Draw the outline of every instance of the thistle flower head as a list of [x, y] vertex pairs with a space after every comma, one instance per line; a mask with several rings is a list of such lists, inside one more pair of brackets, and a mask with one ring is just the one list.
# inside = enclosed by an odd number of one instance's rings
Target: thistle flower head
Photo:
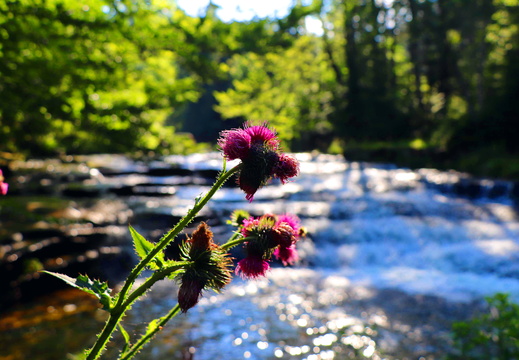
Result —
[[299, 173], [299, 164], [297, 160], [293, 157], [289, 155], [285, 154], [280, 154], [277, 162], [273, 169], [273, 175], [277, 178], [284, 184], [288, 182], [288, 179], [297, 176]]
[[256, 279], [260, 277], [265, 276], [270, 267], [269, 263], [265, 260], [260, 257], [254, 256], [249, 256], [238, 262], [235, 270], [236, 274], [240, 276], [245, 279]]
[[288, 247], [283, 247], [281, 246], [275, 249], [274, 254], [274, 256], [278, 259], [282, 261], [283, 265], [287, 266], [288, 265], [292, 265], [297, 262], [299, 258], [295, 245], [292, 245]]
[[2, 170], [0, 170], [0, 194], [2, 195], [6, 195], [8, 191], [8, 184], [4, 182], [4, 179]]
[[300, 237], [300, 233], [301, 229], [300, 220], [296, 215], [288, 214], [282, 214], [277, 217], [277, 223], [280, 224], [284, 223], [291, 227], [292, 228], [293, 234], [296, 238]]
[[298, 260], [298, 256], [295, 245], [299, 238], [301, 233], [300, 219], [294, 215], [288, 214], [280, 215], [266, 214], [257, 218], [251, 217], [243, 220], [240, 230], [242, 235], [247, 240], [244, 246], [247, 256], [239, 262], [236, 268], [236, 273], [244, 278], [249, 278], [253, 279], [265, 275], [270, 266], [269, 261], [274, 254], [285, 265], [293, 264]]
[[250, 123], [246, 123], [243, 129], [235, 129], [222, 131], [218, 143], [225, 158], [229, 160], [240, 159], [242, 162], [242, 167], [238, 176], [238, 182], [239, 186], [246, 194], [246, 199], [252, 201], [254, 196], [258, 189], [265, 185], [274, 177], [279, 178], [284, 184], [290, 178], [297, 175], [299, 171], [299, 167], [296, 159], [288, 155], [281, 153], [279, 147], [279, 140], [275, 131], [268, 127], [267, 123], [260, 125], [253, 125]]
[[217, 292], [230, 282], [231, 276], [229, 268], [232, 263], [227, 253], [220, 249], [218, 245], [213, 242], [213, 234], [205, 223], [202, 222], [192, 234], [191, 238], [185, 241], [181, 249], [181, 259], [192, 262], [182, 270], [184, 271], [179, 275], [180, 285], [178, 297], [179, 304], [183, 312], [196, 305], [201, 297], [202, 290], [210, 288]]

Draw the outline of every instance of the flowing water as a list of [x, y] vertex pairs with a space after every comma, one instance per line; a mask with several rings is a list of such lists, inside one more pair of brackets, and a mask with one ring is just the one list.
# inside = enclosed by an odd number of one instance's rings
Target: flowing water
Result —
[[[519, 221], [514, 200], [519, 194], [519, 185], [510, 182], [474, 179], [464, 174], [426, 169], [413, 171], [384, 164], [346, 162], [341, 156], [298, 154], [302, 174], [286, 186], [275, 182], [257, 192], [254, 201], [248, 204], [240, 190], [230, 184], [220, 191], [196, 220], [207, 220], [218, 240], [225, 241], [233, 231], [224, 223], [233, 209], [242, 208], [257, 216], [266, 213], [294, 213], [300, 217], [310, 236], [299, 243], [301, 262], [287, 269], [276, 263], [266, 279], [251, 282], [235, 278], [222, 294], [207, 292], [197, 307], [173, 320], [137, 358], [144, 359], [438, 359], [449, 350], [448, 330], [452, 321], [469, 317], [481, 304], [483, 297], [499, 292], [509, 292], [513, 300], [519, 300]], [[12, 277], [2, 285], [10, 310], [0, 320], [0, 359], [57, 359], [81, 349], [101, 327], [104, 314], [88, 299], [70, 290], [49, 291], [58, 285], [31, 270], [42, 268], [71, 273], [88, 272], [117, 284], [135, 262], [126, 225], [130, 223], [150, 239], [158, 239], [193, 203], [193, 199], [208, 189], [222, 162], [219, 153], [171, 157], [155, 161], [136, 161], [117, 155], [80, 157], [51, 161], [14, 163], [9, 195], [0, 201], [2, 271]], [[170, 281], [161, 281], [148, 296], [133, 308], [125, 323], [131, 333], [140, 333], [148, 320], [159, 317], [175, 304], [177, 287]], [[112, 348], [108, 358], [117, 356]]]

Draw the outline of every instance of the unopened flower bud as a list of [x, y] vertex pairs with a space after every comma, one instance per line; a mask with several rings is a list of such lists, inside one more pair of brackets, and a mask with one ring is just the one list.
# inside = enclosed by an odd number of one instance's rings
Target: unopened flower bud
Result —
[[178, 299], [179, 305], [181, 309], [184, 313], [191, 308], [195, 306], [198, 302], [201, 296], [202, 291], [205, 285], [201, 279], [193, 275], [188, 272], [186, 272], [181, 279], [181, 283], [178, 294]]
[[178, 296], [179, 305], [184, 313], [199, 301], [202, 291], [210, 288], [218, 292], [227, 284], [230, 282], [231, 276], [229, 268], [232, 263], [226, 252], [213, 242], [213, 234], [205, 223], [202, 222], [192, 234], [191, 238], [184, 242], [181, 248], [181, 259], [190, 262], [177, 277], [180, 281], [180, 286]]

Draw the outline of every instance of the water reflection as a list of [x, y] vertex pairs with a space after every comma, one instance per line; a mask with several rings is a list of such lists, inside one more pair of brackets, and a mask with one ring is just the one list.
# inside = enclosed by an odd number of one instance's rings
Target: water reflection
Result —
[[95, 338], [95, 333], [99, 331], [103, 325], [106, 318], [106, 313], [98, 309], [98, 300], [75, 289], [67, 289], [55, 293], [51, 296], [39, 298], [37, 302], [24, 304], [0, 316], [0, 360], [23, 360], [30, 359], [45, 360], [66, 359], [68, 354], [81, 352], [87, 344], [92, 343]]

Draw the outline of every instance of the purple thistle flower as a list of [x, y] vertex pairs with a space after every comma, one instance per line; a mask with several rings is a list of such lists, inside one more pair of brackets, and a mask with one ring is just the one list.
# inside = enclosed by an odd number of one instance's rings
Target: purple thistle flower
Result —
[[265, 276], [270, 267], [269, 263], [265, 260], [259, 257], [255, 256], [249, 256], [238, 262], [235, 270], [236, 274], [240, 276], [244, 279], [256, 279], [262, 276]]
[[269, 267], [269, 262], [273, 254], [282, 261], [284, 265], [293, 264], [298, 260], [298, 256], [295, 245], [299, 238], [301, 229], [298, 216], [287, 214], [279, 216], [271, 214], [266, 214], [258, 218], [250, 217], [242, 221], [241, 234], [248, 239], [244, 246], [247, 253], [246, 258], [239, 262], [235, 272], [245, 278], [256, 278], [260, 276], [264, 276]]
[[299, 171], [299, 166], [297, 160], [291, 156], [280, 153], [279, 148], [279, 140], [275, 131], [269, 128], [267, 123], [260, 125], [253, 125], [247, 121], [243, 129], [238, 129], [226, 130], [222, 132], [218, 144], [222, 151], [225, 158], [229, 160], [239, 159], [243, 162], [238, 178], [239, 187], [246, 193], [246, 199], [252, 201], [254, 196], [258, 189], [267, 184], [272, 177], [277, 177], [285, 184], [289, 178], [297, 175]]
[[251, 138], [250, 134], [246, 131], [242, 129], [235, 129], [231, 130], [222, 131], [221, 138], [217, 141], [224, 154], [227, 160], [242, 159], [242, 160], [247, 157], [250, 149], [251, 143]]
[[8, 184], [4, 182], [4, 179], [2, 170], [0, 170], [0, 194], [2, 195], [6, 195], [8, 191]]
[[296, 215], [288, 214], [278, 215], [277, 222], [279, 224], [285, 223], [287, 224], [291, 227], [293, 231], [293, 234], [297, 239], [300, 235], [300, 228], [301, 230], [300, 220]]
[[274, 256], [280, 260], [282, 261], [283, 265], [287, 266], [288, 265], [292, 265], [297, 262], [299, 258], [295, 245], [292, 245], [288, 247], [283, 247], [281, 246], [275, 249], [274, 252]]
[[251, 143], [259, 143], [263, 144], [268, 147], [272, 150], [277, 150], [279, 146], [279, 140], [277, 136], [276, 132], [268, 127], [267, 122], [259, 126], [254, 126], [247, 122], [244, 129], [251, 137]]
[[297, 160], [293, 157], [289, 155], [285, 154], [279, 154], [278, 161], [273, 170], [273, 175], [281, 180], [282, 183], [285, 184], [289, 178], [297, 176], [299, 173], [299, 164]]

